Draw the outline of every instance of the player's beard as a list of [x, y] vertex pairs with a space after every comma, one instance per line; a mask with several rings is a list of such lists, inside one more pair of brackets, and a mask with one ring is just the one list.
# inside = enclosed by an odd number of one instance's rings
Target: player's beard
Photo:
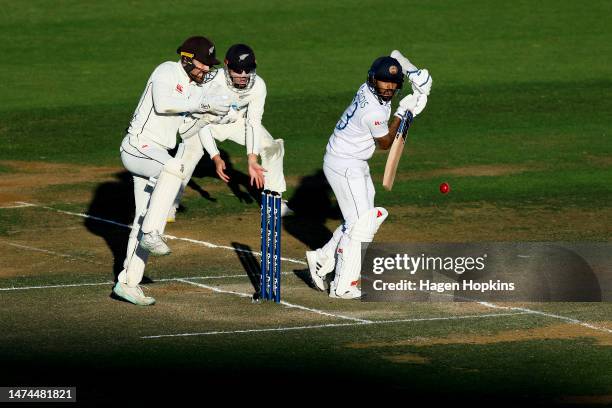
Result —
[[385, 102], [390, 102], [393, 98], [396, 92], [396, 90], [378, 89], [378, 95], [381, 100]]
[[245, 89], [249, 85], [250, 77], [246, 76], [248, 77], [232, 77], [233, 86], [238, 89]]

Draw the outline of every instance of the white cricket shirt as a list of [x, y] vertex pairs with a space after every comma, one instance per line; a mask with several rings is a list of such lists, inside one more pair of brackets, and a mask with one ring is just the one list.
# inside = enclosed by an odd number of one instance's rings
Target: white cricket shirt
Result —
[[252, 153], [259, 154], [261, 143], [267, 132], [263, 127], [262, 121], [267, 93], [265, 81], [259, 76], [255, 77], [253, 87], [245, 91], [239, 92], [232, 86], [228, 85], [225, 72], [221, 69], [212, 82], [212, 86], [218, 86], [231, 91], [229, 93], [232, 104], [236, 107], [241, 118], [246, 120], [245, 133], [247, 153]]
[[385, 136], [388, 132], [388, 123], [391, 113], [391, 102], [380, 103], [377, 97], [371, 92], [366, 83], [363, 83], [357, 92], [351, 103], [344, 112], [337, 123], [333, 133], [330, 138], [326, 149], [325, 162], [342, 161], [366, 161], [371, 158], [375, 150], [375, 139]]
[[198, 109], [202, 93], [202, 86], [191, 80], [180, 63], [168, 61], [161, 64], [154, 70], [149, 79], [127, 130], [129, 134], [151, 141], [169, 150], [175, 148], [177, 131], [179, 127], [183, 122], [185, 113], [194, 111]]

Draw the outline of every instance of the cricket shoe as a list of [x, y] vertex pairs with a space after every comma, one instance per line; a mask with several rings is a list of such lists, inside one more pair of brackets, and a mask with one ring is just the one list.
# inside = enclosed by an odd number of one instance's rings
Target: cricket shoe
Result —
[[288, 206], [288, 204], [287, 200], [281, 200], [281, 217], [289, 216], [294, 215], [294, 211]]
[[150, 254], [157, 256], [162, 256], [170, 254], [171, 252], [164, 239], [160, 233], [156, 231], [153, 231], [149, 233], [144, 233], [140, 241], [140, 246], [144, 249], [150, 252]]
[[329, 295], [331, 298], [350, 299], [357, 299], [361, 298], [361, 290], [356, 286], [351, 286], [349, 290], [341, 294], [336, 292], [335, 282], [331, 282], [330, 286]]
[[316, 288], [322, 291], [327, 291], [328, 287], [328, 284], [324, 277], [335, 269], [335, 261], [334, 257], [326, 257], [321, 250], [316, 250], [314, 251], [307, 251], [306, 256], [310, 274], [312, 281]]
[[155, 299], [152, 297], [145, 296], [140, 286], [131, 287], [126, 284], [117, 281], [113, 289], [113, 293], [117, 296], [127, 301], [136, 305], [143, 306], [149, 306], [155, 304]]
[[166, 222], [168, 223], [172, 223], [176, 222], [176, 216], [177, 208], [173, 206], [172, 206], [169, 211], [168, 213]]

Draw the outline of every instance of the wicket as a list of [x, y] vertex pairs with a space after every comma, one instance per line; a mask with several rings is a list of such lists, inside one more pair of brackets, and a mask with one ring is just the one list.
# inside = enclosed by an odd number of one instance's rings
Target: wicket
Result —
[[281, 281], [281, 194], [268, 190], [263, 190], [261, 198], [261, 251], [262, 255], [261, 260], [260, 299], [265, 300], [273, 300], [277, 303], [280, 303]]

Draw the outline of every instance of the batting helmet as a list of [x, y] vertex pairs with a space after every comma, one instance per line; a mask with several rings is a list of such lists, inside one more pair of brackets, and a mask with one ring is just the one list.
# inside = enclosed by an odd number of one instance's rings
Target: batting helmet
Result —
[[[373, 63], [368, 72], [367, 83], [370, 89], [378, 98], [381, 104], [384, 102], [389, 102], [398, 91], [403, 87], [404, 77], [400, 64], [396, 59], [389, 56], [384, 56], [376, 59]], [[376, 85], [376, 81], [396, 83], [397, 87], [391, 96], [383, 95]]]

